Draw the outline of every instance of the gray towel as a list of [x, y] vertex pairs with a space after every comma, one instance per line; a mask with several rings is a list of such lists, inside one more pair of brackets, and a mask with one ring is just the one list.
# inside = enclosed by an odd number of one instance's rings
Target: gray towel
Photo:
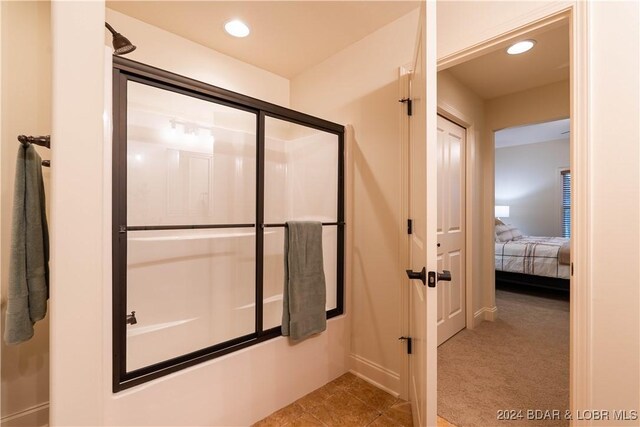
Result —
[[322, 224], [318, 222], [287, 222], [285, 229], [285, 280], [283, 298], [282, 334], [295, 340], [299, 340], [326, 330], [326, 289], [323, 263], [322, 240]]
[[48, 270], [49, 248], [45, 198], [40, 157], [32, 145], [20, 147], [17, 160], [14, 196], [11, 251], [10, 256], [8, 298], [4, 337], [6, 344], [18, 344], [33, 337], [33, 323], [44, 318], [47, 308], [49, 271]]

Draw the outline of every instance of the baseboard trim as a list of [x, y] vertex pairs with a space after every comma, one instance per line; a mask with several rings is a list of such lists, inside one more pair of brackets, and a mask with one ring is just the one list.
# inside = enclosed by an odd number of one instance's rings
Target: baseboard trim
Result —
[[497, 318], [497, 307], [495, 306], [493, 307], [484, 307], [480, 309], [474, 313], [474, 326], [476, 326], [485, 320], [488, 321], [495, 321]]
[[362, 379], [383, 390], [391, 394], [396, 397], [398, 397], [401, 386], [399, 374], [381, 366], [378, 364], [355, 354], [350, 354], [351, 364], [350, 372]]
[[38, 404], [18, 412], [0, 418], [0, 424], [4, 427], [22, 427], [33, 426], [44, 427], [48, 426], [49, 420], [49, 402], [43, 402], [45, 403]]

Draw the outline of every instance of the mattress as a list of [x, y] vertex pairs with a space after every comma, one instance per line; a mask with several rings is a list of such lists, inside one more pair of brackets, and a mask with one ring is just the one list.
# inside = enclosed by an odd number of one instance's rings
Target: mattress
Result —
[[548, 237], [524, 236], [521, 238], [504, 242], [495, 242], [495, 269], [501, 271], [533, 275], [568, 279], [570, 274], [570, 266], [565, 264], [560, 263], [559, 255], [560, 249], [569, 239], [560, 237]]

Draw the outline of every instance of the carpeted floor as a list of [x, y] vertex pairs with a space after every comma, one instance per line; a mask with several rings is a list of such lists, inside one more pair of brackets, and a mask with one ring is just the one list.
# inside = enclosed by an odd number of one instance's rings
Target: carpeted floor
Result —
[[[568, 426], [563, 414], [569, 409], [569, 303], [567, 298], [516, 293], [499, 289], [496, 294], [499, 319], [495, 322], [484, 322], [472, 331], [465, 329], [438, 348], [438, 415], [459, 427], [516, 426]], [[559, 420], [540, 420], [541, 413], [528, 420], [528, 410], [558, 410]], [[507, 415], [517, 420], [498, 420], [497, 415], [500, 410], [514, 410]], [[547, 412], [552, 417], [557, 414]]]

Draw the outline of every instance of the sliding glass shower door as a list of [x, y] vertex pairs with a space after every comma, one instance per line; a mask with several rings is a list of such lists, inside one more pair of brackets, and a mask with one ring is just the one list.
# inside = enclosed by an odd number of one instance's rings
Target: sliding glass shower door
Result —
[[129, 80], [127, 91], [127, 313], [135, 312], [136, 326], [127, 329], [127, 370], [131, 371], [253, 333], [255, 329], [255, 304], [256, 132], [257, 114], [143, 84]]
[[284, 282], [284, 233], [286, 220], [310, 220], [322, 222], [324, 265], [327, 288], [327, 318], [343, 314], [344, 230], [344, 130], [343, 126], [114, 56], [113, 215], [113, 388], [115, 392], [281, 335]]

